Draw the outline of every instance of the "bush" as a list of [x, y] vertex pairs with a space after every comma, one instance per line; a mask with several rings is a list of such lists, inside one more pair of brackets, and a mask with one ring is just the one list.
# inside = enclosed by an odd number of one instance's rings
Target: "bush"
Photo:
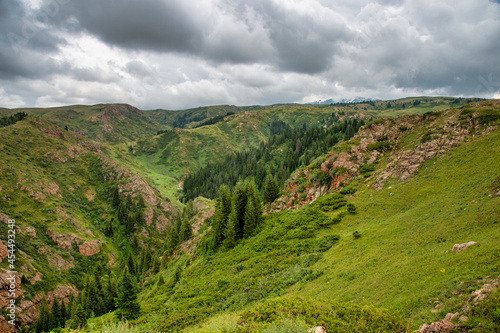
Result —
[[321, 252], [325, 252], [327, 251], [340, 240], [340, 236], [338, 235], [327, 235], [317, 240], [316, 251]]
[[299, 200], [303, 200], [307, 198], [307, 194], [305, 193], [301, 193], [299, 196]]
[[359, 231], [355, 231], [353, 232], [353, 236], [355, 239], [359, 239], [361, 237], [361, 233]]
[[357, 190], [357, 189], [351, 186], [349, 186], [342, 188], [340, 191], [340, 193], [344, 195], [349, 194], [354, 194]]
[[371, 172], [375, 171], [375, 166], [372, 164], [365, 164], [360, 167], [359, 172], [364, 175], [366, 175]]
[[319, 184], [321, 185], [325, 185], [329, 183], [331, 180], [332, 179], [329, 173], [327, 173], [323, 174], [320, 170], [316, 170], [312, 176], [311, 177], [311, 181], [315, 181]]
[[323, 211], [332, 211], [337, 209], [346, 205], [347, 203], [346, 199], [340, 194], [336, 193], [331, 193], [323, 196], [321, 196], [314, 202], [314, 206], [319, 208]]
[[367, 149], [370, 151], [376, 150], [380, 152], [390, 149], [391, 145], [387, 142], [375, 142], [377, 143], [372, 143], [367, 146]]
[[242, 332], [248, 332], [263, 331], [275, 324], [283, 322], [284, 318], [295, 320], [299, 319], [310, 327], [319, 326], [324, 326], [327, 332], [331, 333], [340, 332], [344, 333], [359, 332], [405, 332], [405, 323], [403, 322], [393, 314], [387, 311], [364, 307], [353, 304], [330, 302], [320, 302], [309, 299], [280, 297], [264, 301], [258, 304], [252, 308], [242, 313], [238, 322], [238, 329]]
[[348, 203], [347, 206], [347, 211], [352, 214], [355, 214], [356, 212], [356, 208], [354, 204], [350, 203]]

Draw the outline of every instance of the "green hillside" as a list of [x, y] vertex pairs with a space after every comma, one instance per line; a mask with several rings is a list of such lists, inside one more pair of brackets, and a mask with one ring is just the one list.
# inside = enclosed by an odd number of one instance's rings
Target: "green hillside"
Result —
[[9, 115], [16, 112], [24, 112], [28, 114], [36, 115], [58, 126], [63, 128], [67, 127], [71, 130], [84, 135], [88, 138], [97, 141], [111, 143], [125, 143], [148, 137], [153, 135], [159, 130], [165, 129], [164, 127], [144, 114], [141, 110], [126, 104], [100, 104], [91, 106], [78, 105], [50, 108], [0, 109], [0, 116], [5, 115]]
[[[150, 249], [162, 248], [162, 241], [176, 214], [176, 209], [155, 189], [149, 186], [140, 176], [125, 169], [103, 154], [99, 145], [74, 132], [55, 126], [36, 116], [31, 115], [13, 124], [0, 129], [0, 153], [2, 157], [0, 194], [0, 236], [2, 249], [8, 245], [8, 220], [15, 220], [16, 240], [16, 256], [14, 264], [17, 272], [18, 304], [23, 304], [24, 324], [31, 324], [36, 318], [42, 300], [41, 293], [54, 293], [59, 298], [65, 300], [83, 289], [86, 283], [81, 273], [92, 272], [99, 267], [111, 267], [113, 271], [106, 279], [117, 280], [114, 270], [120, 271], [121, 262], [128, 253], [139, 253], [142, 244], [151, 244]], [[10, 270], [9, 262], [3, 252], [0, 267], [2, 275]], [[143, 206], [133, 206], [141, 201]]]
[[[369, 125], [350, 141], [351, 146], [365, 142], [367, 147], [389, 147], [385, 145], [369, 145], [386, 141], [391, 148], [381, 149], [370, 172], [359, 173], [351, 178], [349, 189], [342, 194], [321, 196], [312, 203], [296, 201], [302, 208], [267, 215], [254, 236], [240, 240], [234, 248], [205, 253], [201, 244], [197, 250], [179, 251], [158, 274], [150, 276], [145, 280], [140, 298], [144, 313], [136, 322], [143, 330], [174, 331], [246, 331], [270, 329], [271, 325], [298, 327], [326, 326], [328, 332], [398, 332], [417, 329], [419, 325], [443, 318], [449, 312], [460, 312], [472, 291], [481, 287], [489, 278], [498, 276], [500, 257], [499, 235], [500, 212], [498, 203], [500, 152], [498, 148], [500, 105], [499, 101], [487, 101], [440, 113], [433, 112], [420, 116], [409, 116], [389, 121], [377, 121]], [[378, 178], [394, 165], [390, 163], [398, 154], [416, 156], [420, 148], [431, 147], [435, 144], [445, 148], [422, 160], [417, 172], [402, 180], [397, 172], [386, 178]], [[476, 240], [476, 245], [460, 252], [451, 252], [453, 245]], [[306, 188], [319, 190], [323, 185], [317, 179], [306, 176]], [[355, 155], [358, 151], [341, 144], [337, 151]], [[304, 174], [311, 175], [321, 166], [312, 164]], [[332, 187], [341, 174], [331, 172]], [[299, 185], [291, 181], [292, 193]], [[211, 234], [210, 228], [206, 233], [200, 244]], [[461, 324], [476, 327], [472, 321]], [[322, 318], [323, 310], [330, 315]]]
[[[0, 127], [0, 214], [0, 220], [16, 219], [18, 251], [16, 261], [23, 305], [22, 321], [38, 332], [55, 329], [54, 298], [70, 307], [66, 314], [66, 332], [86, 322], [83, 331], [220, 332], [304, 332], [315, 326], [324, 326], [328, 332], [409, 332], [456, 312], [469, 318], [452, 322], [456, 331], [492, 332], [500, 328], [500, 294], [494, 286], [483, 302], [468, 302], [471, 292], [496, 281], [500, 268], [500, 198], [500, 102], [496, 100], [469, 102], [465, 99], [422, 97], [347, 105], [278, 105], [266, 107], [209, 107], [173, 112], [161, 110], [143, 112], [127, 105], [76, 106], [44, 109], [1, 109], [0, 116], [18, 114]], [[291, 177], [284, 183], [281, 197], [263, 207], [264, 215], [260, 218], [257, 187], [249, 181], [214, 201], [199, 197], [193, 201], [175, 202], [182, 194], [180, 184], [186, 175], [198, 175], [196, 182], [212, 177], [224, 178], [222, 170], [230, 167], [228, 153], [248, 162], [241, 162], [241, 180], [248, 176], [261, 185], [252, 167], [263, 177], [286, 167]], [[8, 224], [0, 222], [0, 274], [6, 274], [8, 267], [4, 249], [8, 244]], [[127, 306], [124, 299], [135, 295], [137, 289], [139, 309], [127, 314], [129, 324], [118, 322]], [[477, 243], [459, 252], [451, 251], [454, 245], [473, 241]], [[206, 186], [233, 185], [239, 175], [231, 172], [232, 182], [213, 182]], [[260, 148], [258, 167], [249, 162]], [[207, 164], [218, 171], [205, 171]], [[303, 138], [300, 148], [296, 137]]]

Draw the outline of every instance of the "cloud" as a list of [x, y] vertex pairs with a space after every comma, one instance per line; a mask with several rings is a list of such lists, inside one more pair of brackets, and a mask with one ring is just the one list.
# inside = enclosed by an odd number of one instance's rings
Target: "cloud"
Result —
[[491, 97], [498, 95], [500, 76], [500, 39], [500, 5], [491, 0], [405, 0], [206, 0], [108, 0], [23, 0], [19, 1], [0, 1], [0, 84], [5, 105], [38, 105], [111, 102], [126, 102], [145, 108], [184, 108], [209, 104], [262, 104], [358, 96], [389, 98], [430, 94]]

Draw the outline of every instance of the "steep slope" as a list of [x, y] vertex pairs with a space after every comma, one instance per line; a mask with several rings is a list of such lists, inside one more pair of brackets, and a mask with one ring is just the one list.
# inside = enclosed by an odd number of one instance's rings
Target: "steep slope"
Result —
[[[272, 312], [279, 307], [284, 317], [295, 321], [292, 326], [301, 324], [326, 326], [328, 332], [404, 332], [408, 320], [410, 332], [422, 324], [442, 318], [448, 312], [463, 311], [471, 292], [500, 273], [499, 189], [500, 141], [500, 100], [477, 103], [439, 113], [377, 121], [360, 132], [354, 140], [338, 145], [336, 149], [293, 177], [283, 201], [286, 205], [291, 199], [294, 210], [284, 209], [277, 213], [268, 214], [255, 235], [240, 241], [233, 249], [204, 254], [202, 236], [197, 250], [178, 253], [170, 259], [166, 269], [148, 278], [141, 299], [145, 314], [138, 322], [143, 329], [206, 331], [250, 331], [264, 328], [273, 323], [286, 323]], [[359, 305], [365, 314], [375, 310], [364, 306], [373, 306], [393, 310], [379, 313], [386, 327], [375, 327], [375, 313], [370, 313], [371, 321], [357, 314]], [[452, 252], [453, 245], [476, 240], [476, 245], [459, 252]], [[330, 309], [330, 320], [320, 319], [321, 309], [311, 310], [318, 304]], [[343, 188], [342, 194], [325, 193]], [[348, 325], [356, 322], [364, 323], [356, 328]], [[297, 178], [304, 178], [304, 183], [293, 183]], [[206, 226], [200, 229], [209, 234]], [[347, 323], [340, 320], [350, 317]], [[314, 195], [319, 190], [323, 195]]]
[[101, 142], [118, 143], [126, 143], [149, 137], [155, 134], [159, 130], [165, 127], [146, 116], [144, 112], [132, 106], [125, 104], [100, 104], [91, 106], [78, 105], [52, 108], [38, 109], [31, 108], [27, 109], [6, 109], [0, 110], [0, 115], [18, 112], [24, 112], [38, 116], [60, 127], [65, 128], [66, 126], [71, 130], [80, 133], [93, 140]]
[[[176, 209], [140, 176], [121, 167], [102, 152], [99, 145], [74, 132], [65, 130], [32, 115], [14, 124], [0, 129], [0, 155], [2, 159], [0, 186], [0, 218], [1, 260], [0, 265], [1, 295], [6, 296], [10, 285], [7, 281], [9, 266], [7, 255], [9, 220], [15, 220], [16, 239], [14, 268], [17, 272], [16, 283], [17, 288], [16, 301], [18, 307], [17, 324], [32, 324], [39, 315], [39, 306], [44, 294], [50, 305], [54, 298], [67, 300], [70, 294], [76, 294], [83, 286], [82, 274], [92, 272], [97, 265], [115, 267], [122, 253], [135, 252], [143, 244], [153, 243], [159, 245], [176, 213]], [[136, 220], [135, 233], [131, 233], [118, 215], [117, 205], [122, 204], [127, 215], [125, 202], [140, 202], [141, 197], [144, 205], [140, 209], [144, 219]], [[3, 297], [0, 305], [3, 309], [9, 300]], [[2, 315], [0, 327], [6, 326]]]

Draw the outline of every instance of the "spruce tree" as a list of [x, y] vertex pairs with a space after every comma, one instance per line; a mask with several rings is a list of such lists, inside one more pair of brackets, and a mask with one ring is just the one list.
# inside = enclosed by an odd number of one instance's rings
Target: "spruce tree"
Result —
[[236, 238], [239, 239], [243, 237], [244, 231], [244, 220], [245, 210], [247, 203], [247, 196], [246, 183], [238, 182], [234, 188], [234, 192], [233, 199], [235, 207], [234, 206], [235, 211], [236, 225]]
[[265, 181], [264, 188], [264, 201], [267, 203], [274, 202], [280, 195], [280, 189], [275, 177], [270, 174], [268, 174]]
[[127, 266], [130, 273], [130, 274], [135, 275], [136, 273], [135, 263], [131, 253], [129, 253], [127, 260]]
[[66, 306], [64, 300], [61, 301], [60, 309], [59, 326], [63, 328], [65, 327], [65, 323], [67, 318], [67, 311]]
[[[174, 226], [172, 226], [169, 231], [167, 238], [167, 250], [168, 254], [172, 254], [174, 250], [178, 244], [179, 240], [178, 235], [178, 231], [176, 227]], [[145, 267], [144, 270], [145, 273], [147, 271]]]
[[236, 216], [236, 212], [234, 202], [233, 200], [232, 208], [227, 228], [224, 242], [224, 246], [229, 249], [233, 248], [236, 244], [237, 238], [237, 234], [238, 222]]
[[180, 230], [179, 234], [179, 238], [181, 241], [185, 241], [189, 239], [193, 236], [192, 227], [188, 215], [186, 215], [183, 217], [183, 221]]
[[51, 321], [50, 319], [51, 324], [49, 325], [51, 330], [52, 329], [60, 326], [61, 316], [61, 311], [59, 303], [57, 298], [55, 296], [51, 308]]
[[49, 324], [50, 319], [49, 317], [50, 315], [47, 303], [45, 297], [43, 297], [41, 302], [39, 316], [35, 326], [35, 329], [36, 333], [39, 333], [44, 332], [49, 330], [49, 328], [50, 322]]
[[87, 321], [87, 317], [84, 309], [82, 305], [83, 304], [81, 304], [77, 302], [73, 311], [72, 310], [72, 315], [70, 321], [70, 328], [75, 329], [83, 328], [86, 325]]
[[116, 308], [115, 303], [115, 299], [117, 296], [115, 286], [113, 285], [111, 276], [109, 276], [105, 294], [104, 303], [104, 305], [107, 313], [115, 310]]
[[229, 220], [229, 216], [231, 212], [231, 197], [229, 188], [225, 185], [221, 185], [219, 192], [219, 196], [216, 201], [216, 205], [214, 214], [213, 225], [212, 227], [213, 229], [215, 244], [216, 247], [220, 246], [223, 242], [225, 237], [227, 225]]
[[259, 193], [256, 185], [253, 181], [249, 181], [246, 186], [247, 190], [247, 204], [245, 208], [244, 223], [244, 235], [247, 237], [251, 236], [256, 228], [260, 224], [262, 217], [262, 208]]
[[124, 319], [128, 320], [137, 318], [140, 314], [140, 306], [137, 300], [137, 287], [134, 280], [126, 269], [119, 283], [117, 292], [116, 303], [115, 302], [117, 310], [115, 314], [118, 320]]

